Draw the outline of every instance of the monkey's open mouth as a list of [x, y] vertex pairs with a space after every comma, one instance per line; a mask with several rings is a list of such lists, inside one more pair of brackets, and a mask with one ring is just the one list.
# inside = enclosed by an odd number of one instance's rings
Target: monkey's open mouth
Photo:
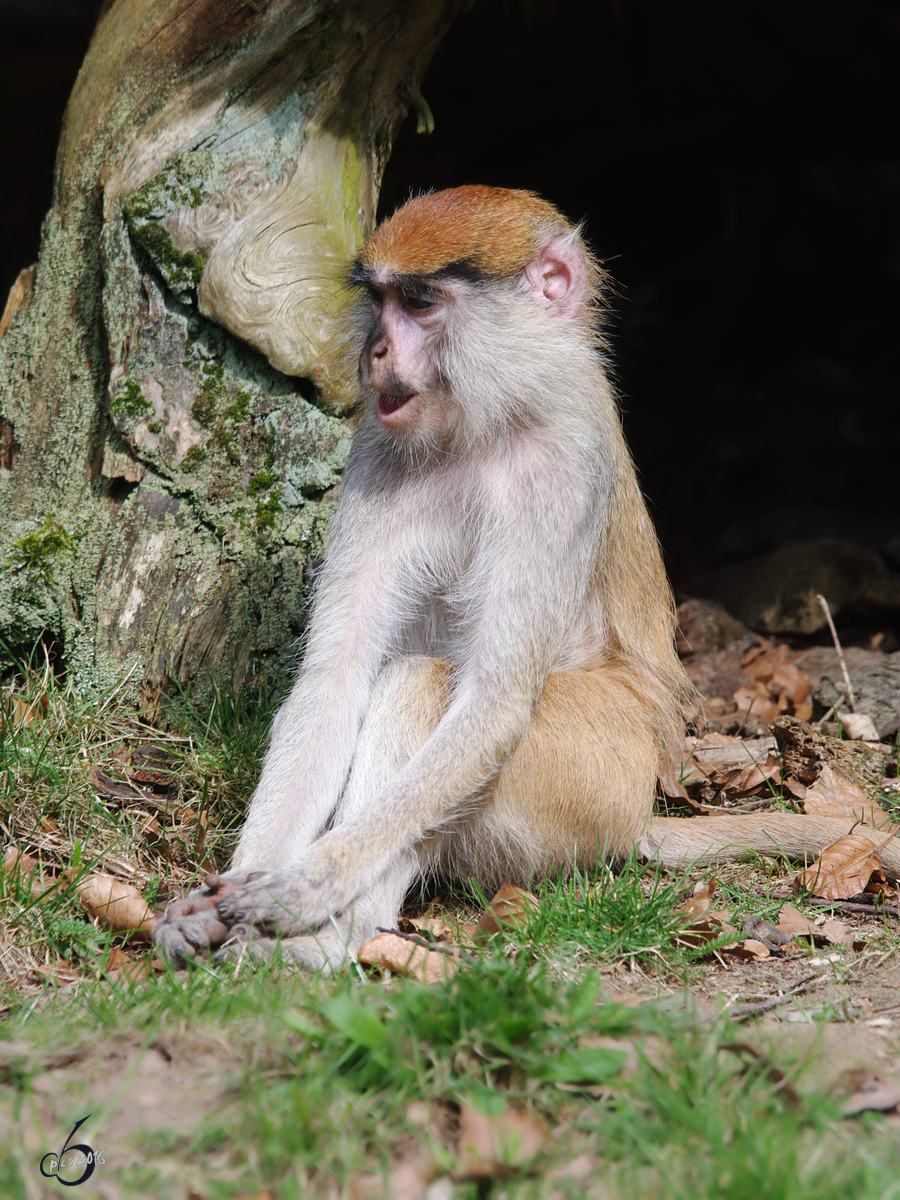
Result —
[[408, 403], [416, 393], [405, 395], [394, 395], [387, 393], [379, 393], [377, 405], [378, 413], [381, 418], [389, 417]]

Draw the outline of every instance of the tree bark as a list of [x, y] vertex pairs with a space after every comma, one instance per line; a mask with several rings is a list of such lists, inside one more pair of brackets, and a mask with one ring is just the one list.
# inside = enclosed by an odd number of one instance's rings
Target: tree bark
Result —
[[261, 658], [287, 667], [304, 615], [304, 564], [320, 550], [352, 427], [353, 378], [334, 345], [345, 265], [373, 224], [378, 188], [395, 129], [411, 103], [428, 119], [418, 84], [443, 34], [469, 0], [114, 0], [105, 6], [67, 109], [57, 162], [53, 208], [45, 221], [39, 263], [19, 276], [0, 324], [0, 633], [4, 655], [22, 654], [43, 637], [78, 680], [104, 683], [127, 675], [150, 698], [174, 679], [185, 682], [228, 671], [237, 681]]

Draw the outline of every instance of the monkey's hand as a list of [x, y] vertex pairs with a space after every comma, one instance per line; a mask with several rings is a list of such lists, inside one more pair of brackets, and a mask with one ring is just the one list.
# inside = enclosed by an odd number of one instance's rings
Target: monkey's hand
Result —
[[345, 910], [357, 894], [356, 880], [350, 871], [341, 869], [341, 859], [321, 840], [316, 846], [307, 851], [298, 862], [277, 870], [249, 875], [246, 883], [233, 889], [216, 903], [216, 912], [219, 920], [229, 926], [238, 925], [253, 927], [256, 933], [276, 933], [286, 936], [315, 932], [333, 915]]
[[217, 906], [223, 897], [260, 876], [261, 872], [233, 871], [223, 875], [210, 874], [206, 878], [205, 885], [196, 889], [180, 900], [172, 901], [154, 924], [151, 938], [160, 956], [175, 967], [183, 967], [199, 954], [204, 955], [224, 942], [230, 936], [230, 927], [218, 913]]

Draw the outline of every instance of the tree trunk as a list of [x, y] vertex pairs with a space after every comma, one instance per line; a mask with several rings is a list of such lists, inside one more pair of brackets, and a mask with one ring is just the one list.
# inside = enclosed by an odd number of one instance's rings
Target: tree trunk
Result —
[[468, 0], [113, 0], [105, 6], [69, 103], [58, 156], [53, 207], [45, 223], [39, 262], [19, 276], [0, 324], [0, 631], [4, 655], [24, 653], [43, 636], [70, 672], [88, 684], [128, 676], [149, 698], [173, 679], [190, 681], [227, 671], [239, 679], [261, 658], [286, 667], [304, 620], [304, 563], [319, 553], [350, 436], [354, 381], [333, 345], [345, 265], [373, 224], [378, 188], [395, 129], [411, 102], [428, 118], [417, 85], [439, 41]]

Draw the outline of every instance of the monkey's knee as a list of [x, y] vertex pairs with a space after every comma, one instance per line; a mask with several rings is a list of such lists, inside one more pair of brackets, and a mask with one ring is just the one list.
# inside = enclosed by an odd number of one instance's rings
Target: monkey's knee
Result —
[[397, 658], [387, 663], [379, 674], [373, 697], [374, 704], [388, 700], [393, 702], [406, 696], [416, 697], [429, 696], [442, 703], [446, 702], [452, 668], [445, 660], [424, 655], [409, 655]]

